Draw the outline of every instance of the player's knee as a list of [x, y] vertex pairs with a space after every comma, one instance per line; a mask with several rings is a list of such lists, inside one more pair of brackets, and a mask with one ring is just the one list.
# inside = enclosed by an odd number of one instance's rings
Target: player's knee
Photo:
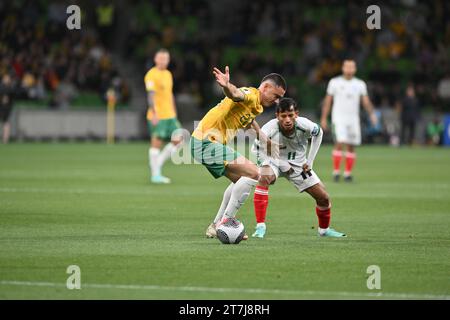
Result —
[[258, 183], [261, 186], [265, 187], [269, 187], [269, 185], [273, 183], [275, 179], [275, 176], [269, 175], [261, 175], [263, 176], [259, 176]]
[[251, 170], [248, 175], [248, 177], [255, 180], [259, 180], [260, 176], [259, 178], [259, 174], [258, 170]]
[[327, 192], [324, 191], [316, 198], [317, 204], [322, 207], [329, 207], [330, 205], [330, 198]]

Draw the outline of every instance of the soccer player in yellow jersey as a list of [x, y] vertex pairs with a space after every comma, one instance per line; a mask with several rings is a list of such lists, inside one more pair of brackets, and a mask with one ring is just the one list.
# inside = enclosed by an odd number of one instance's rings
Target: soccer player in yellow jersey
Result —
[[258, 88], [248, 87], [238, 88], [231, 83], [228, 65], [223, 73], [217, 68], [212, 69], [217, 82], [222, 88], [226, 97], [206, 114], [192, 134], [191, 141], [191, 153], [195, 159], [205, 166], [212, 175], [216, 178], [223, 176], [227, 177], [231, 182], [225, 191], [220, 208], [213, 222], [207, 227], [206, 237], [216, 237], [216, 226], [229, 218], [233, 218], [248, 197], [251, 190], [258, 182], [259, 172], [256, 165], [228, 146], [227, 143], [233, 139], [239, 129], [252, 127], [256, 132], [259, 139], [275, 154], [277, 145], [269, 140], [260, 130], [259, 125], [254, 121], [255, 117], [263, 112], [263, 107], [270, 107], [277, 103], [284, 96], [286, 89], [286, 83], [281, 75], [273, 73], [264, 77]]
[[[177, 148], [181, 140], [181, 135], [176, 135], [172, 136], [174, 131], [181, 127], [177, 118], [175, 100], [172, 89], [173, 87], [173, 80], [171, 72], [167, 68], [170, 61], [170, 53], [165, 49], [159, 49], [155, 55], [154, 60], [155, 66], [150, 69], [145, 75], [144, 80], [147, 93], [147, 100], [148, 106], [147, 119], [150, 135], [151, 133], [151, 146], [149, 150], [149, 164], [151, 171], [151, 183], [170, 183], [170, 179], [161, 175], [161, 169], [164, 163]], [[167, 143], [161, 151], [162, 146], [166, 141]]]

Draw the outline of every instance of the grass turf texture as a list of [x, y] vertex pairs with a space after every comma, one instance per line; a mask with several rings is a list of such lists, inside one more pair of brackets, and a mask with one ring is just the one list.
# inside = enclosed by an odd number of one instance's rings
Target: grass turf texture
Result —
[[[315, 163], [315, 170], [326, 184], [332, 199], [332, 226], [349, 235], [346, 239], [317, 238], [314, 202], [307, 194], [298, 194], [292, 186], [282, 178], [270, 190], [267, 237], [262, 240], [253, 238], [238, 245], [221, 245], [217, 239], [206, 239], [203, 233], [215, 214], [228, 181], [223, 178], [215, 181], [201, 165], [167, 165], [164, 171], [174, 182], [170, 185], [150, 185], [148, 176], [146, 144], [37, 144], [0, 145], [0, 299], [101, 299], [105, 298], [162, 299], [256, 299], [375, 298], [381, 292], [383, 298], [448, 298], [450, 291], [450, 169], [450, 149], [367, 147], [359, 148], [353, 184], [331, 182], [330, 146], [323, 146]], [[74, 264], [81, 267], [81, 290], [65, 289], [67, 267]], [[254, 227], [252, 195], [238, 214], [250, 235]], [[381, 269], [381, 290], [367, 290], [368, 265], [378, 265]]]

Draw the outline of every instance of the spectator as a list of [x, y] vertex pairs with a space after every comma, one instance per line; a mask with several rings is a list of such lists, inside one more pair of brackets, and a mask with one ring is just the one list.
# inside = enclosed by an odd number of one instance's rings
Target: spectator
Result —
[[434, 116], [433, 120], [430, 121], [427, 125], [426, 135], [427, 137], [427, 144], [432, 145], [441, 145], [442, 141], [442, 135], [444, 131], [444, 126], [442, 122], [438, 116]]
[[406, 87], [406, 94], [401, 101], [400, 105], [401, 123], [401, 143], [410, 145], [413, 144], [415, 136], [416, 125], [420, 117], [420, 105], [418, 99], [416, 95], [414, 86], [411, 84]]
[[14, 83], [9, 73], [4, 73], [2, 76], [0, 86], [0, 120], [3, 124], [2, 133], [2, 140], [5, 145], [9, 142], [10, 132], [10, 124], [9, 120], [10, 116], [13, 106], [13, 101], [16, 94], [17, 96], [17, 91]]

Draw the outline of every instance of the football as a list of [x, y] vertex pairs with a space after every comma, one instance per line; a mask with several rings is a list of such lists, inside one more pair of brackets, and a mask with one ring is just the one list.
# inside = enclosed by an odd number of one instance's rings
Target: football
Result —
[[222, 224], [217, 228], [217, 238], [224, 244], [238, 244], [243, 238], [245, 234], [244, 225], [238, 220], [234, 218], [230, 218]]

